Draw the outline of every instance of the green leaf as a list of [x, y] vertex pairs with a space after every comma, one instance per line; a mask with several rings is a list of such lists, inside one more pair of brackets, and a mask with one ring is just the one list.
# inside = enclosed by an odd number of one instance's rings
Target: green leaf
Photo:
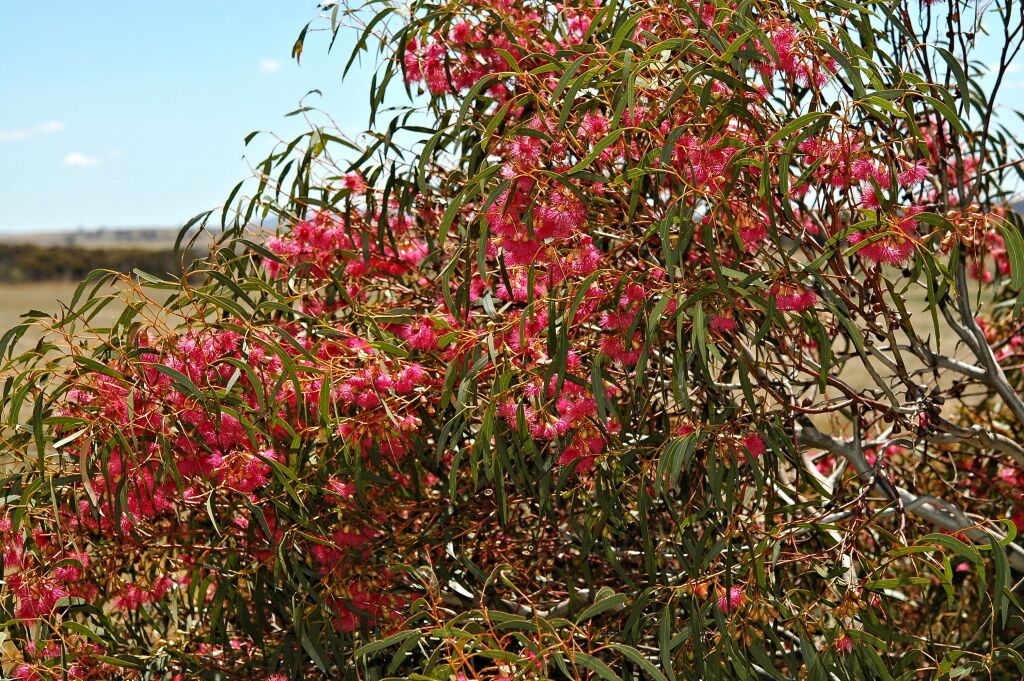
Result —
[[359, 647], [353, 652], [353, 657], [357, 659], [365, 658], [373, 654], [404, 642], [411, 639], [415, 641], [420, 639], [422, 635], [419, 630], [406, 630], [369, 643]]
[[932, 544], [941, 546], [952, 551], [956, 554], [969, 560], [976, 565], [980, 565], [982, 561], [981, 555], [975, 547], [965, 543], [952, 535], [933, 533], [921, 538], [917, 544]]
[[786, 139], [790, 146], [793, 146], [806, 136], [810, 131], [793, 138], [790, 137], [798, 131], [808, 127], [813, 123], [822, 119], [831, 117], [833, 114], [826, 112], [811, 112], [802, 115], [791, 121], [785, 125], [769, 138], [766, 146], [770, 148], [780, 141]]
[[890, 578], [875, 580], [870, 580], [864, 583], [864, 588], [871, 589], [889, 589], [907, 586], [917, 586], [928, 585], [932, 581], [930, 577], [923, 577], [905, 576], [907, 577]]
[[1024, 297], [1024, 239], [1016, 227], [1011, 223], [1001, 220], [998, 227], [1000, 233], [1003, 238], [1010, 260], [1011, 272], [1011, 284]]
[[624, 132], [624, 129], [620, 128], [610, 132], [601, 139], [588, 154], [566, 173], [570, 176], [575, 175], [591, 165], [606, 148], [615, 143]]
[[578, 651], [573, 657], [574, 664], [585, 667], [607, 681], [622, 681], [621, 677], [615, 674], [605, 663], [590, 655]]
[[669, 681], [667, 677], [649, 660], [634, 648], [623, 644], [616, 643], [612, 643], [608, 646], [615, 650], [631, 661], [639, 666], [646, 672], [648, 676], [656, 681]]
[[614, 594], [610, 596], [602, 598], [582, 611], [576, 618], [577, 623], [583, 622], [611, 609], [621, 607], [625, 602], [627, 598], [627, 594]]
[[1009, 610], [1010, 602], [1007, 598], [1005, 592], [1011, 587], [1009, 564], [1004, 549], [993, 535], [990, 539], [995, 572], [995, 579], [993, 585], [993, 607], [1001, 619], [1002, 627], [1006, 626]]

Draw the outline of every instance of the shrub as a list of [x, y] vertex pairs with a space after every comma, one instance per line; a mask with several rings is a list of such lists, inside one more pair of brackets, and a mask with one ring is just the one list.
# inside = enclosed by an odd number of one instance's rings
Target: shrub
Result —
[[12, 244], [4, 246], [0, 258], [0, 283], [19, 283], [61, 280], [82, 281], [92, 270], [103, 269], [128, 274], [137, 269], [162, 276], [168, 274], [180, 275], [191, 259], [193, 254], [186, 252], [177, 258], [170, 247], [165, 250], [146, 248], [87, 248], [56, 246], [40, 246], [28, 244]]
[[[149, 277], [124, 289], [127, 310], [111, 328], [89, 332], [97, 273], [80, 288], [72, 316], [30, 320], [0, 341], [8, 349], [33, 323], [52, 326], [51, 336], [8, 362], [3, 394], [8, 460], [3, 486], [5, 671], [14, 678], [368, 678], [838, 679], [1011, 676], [1023, 665], [1017, 577], [1024, 569], [1024, 548], [1016, 541], [1024, 478], [1021, 317], [1024, 241], [1006, 202], [1020, 148], [993, 111], [994, 94], [1021, 42], [1019, 8], [999, 4], [988, 17], [1005, 44], [989, 89], [971, 52], [980, 19], [970, 5], [781, 1], [683, 4], [655, 1], [632, 4], [469, 2], [335, 9], [301, 32], [296, 57], [321, 27], [336, 35], [361, 27], [353, 58], [376, 49], [380, 63], [371, 93], [375, 127], [352, 141], [304, 107], [311, 130], [275, 151], [228, 199], [220, 243], [185, 282]], [[269, 217], [281, 226], [265, 239], [249, 227]]]

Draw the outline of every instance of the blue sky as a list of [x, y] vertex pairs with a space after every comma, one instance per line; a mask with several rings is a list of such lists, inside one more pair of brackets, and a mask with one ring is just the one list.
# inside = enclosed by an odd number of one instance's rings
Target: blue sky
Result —
[[[309, 37], [301, 67], [290, 58], [291, 46], [305, 22], [319, 14], [315, 0], [187, 0], [136, 2], [100, 0], [9, 1], [0, 19], [0, 232], [107, 226], [171, 226], [223, 202], [236, 182], [250, 173], [244, 155], [256, 162], [269, 147], [257, 143], [246, 150], [242, 140], [252, 130], [267, 130], [288, 137], [304, 129], [300, 118], [283, 118], [311, 88], [321, 88], [325, 97], [310, 102], [327, 110], [343, 129], [353, 134], [367, 127], [369, 69], [355, 70], [342, 85], [341, 74], [353, 38], [346, 32], [328, 56], [326, 34]], [[1024, 109], [1024, 73], [1018, 68], [1010, 73], [1002, 103]], [[994, 54], [990, 46], [977, 55], [983, 60]]]
[[304, 24], [319, 14], [315, 0], [174, 0], [170, 2], [30, 1], [4, 3], [0, 25], [0, 231], [29, 231], [86, 226], [171, 226], [223, 202], [236, 182], [250, 174], [243, 155], [259, 161], [268, 146], [243, 147], [246, 134], [257, 129], [284, 135], [301, 132], [304, 123], [297, 118], [284, 118], [310, 89], [321, 88], [325, 97], [309, 101], [328, 110], [342, 128], [359, 131], [367, 126], [369, 69], [351, 74], [343, 87], [340, 79], [351, 43], [340, 39], [328, 56], [326, 32], [309, 38], [300, 67], [290, 57], [291, 46]]

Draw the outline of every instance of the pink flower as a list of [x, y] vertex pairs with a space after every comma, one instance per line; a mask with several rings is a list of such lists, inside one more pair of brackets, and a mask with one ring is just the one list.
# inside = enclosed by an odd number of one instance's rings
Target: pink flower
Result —
[[410, 392], [415, 388], [426, 383], [428, 376], [426, 370], [421, 366], [417, 364], [411, 364], [400, 372], [394, 384], [394, 388], [395, 392], [402, 394]]
[[767, 227], [765, 223], [761, 222], [748, 227], [741, 227], [739, 230], [741, 240], [745, 251], [752, 253], [756, 251], [760, 245], [767, 238]]
[[128, 611], [132, 611], [136, 609], [145, 602], [145, 594], [136, 584], [128, 584], [115, 598], [114, 607], [119, 610]]
[[409, 344], [413, 348], [417, 350], [426, 351], [434, 350], [437, 346], [437, 334], [429, 318], [424, 318], [415, 321], [403, 327], [401, 331], [401, 335]]
[[450, 32], [450, 37], [453, 43], [461, 45], [465, 43], [470, 39], [472, 31], [470, 25], [466, 22], [463, 21], [458, 23], [453, 26]]
[[343, 176], [342, 181], [342, 186], [352, 192], [359, 193], [363, 192], [367, 186], [365, 181], [361, 174], [357, 172], [350, 172]]
[[522, 166], [528, 168], [537, 167], [541, 152], [541, 140], [535, 137], [529, 136], [519, 136], [512, 140], [508, 145], [507, 151], [510, 158]]
[[886, 231], [874, 233], [868, 232], [854, 232], [848, 236], [848, 240], [851, 244], [856, 245], [871, 239], [871, 242], [858, 249], [857, 253], [874, 262], [881, 264], [900, 265], [910, 260], [914, 253], [915, 245], [913, 238], [917, 229], [917, 220], [912, 216], [922, 211], [917, 206], [906, 210], [905, 215]]
[[878, 209], [881, 205], [874, 187], [867, 187], [862, 191], [860, 205], [862, 208], [869, 209]]
[[849, 654], [853, 648], [853, 640], [847, 635], [845, 634], [837, 639], [834, 645], [838, 653], [842, 655]]
[[22, 664], [15, 668], [12, 674], [12, 679], [19, 681], [41, 681], [41, 676], [27, 664]]
[[730, 588], [729, 594], [719, 598], [717, 605], [720, 610], [726, 613], [734, 611], [742, 605], [744, 598], [742, 587], [735, 585]]
[[928, 170], [924, 161], [919, 160], [897, 176], [900, 185], [906, 187], [924, 181], [928, 176]]
[[609, 129], [609, 123], [607, 117], [599, 113], [587, 112], [583, 117], [580, 127], [580, 136], [591, 141], [598, 140], [607, 134]]
[[775, 302], [776, 308], [780, 311], [791, 311], [800, 312], [808, 309], [814, 306], [817, 302], [817, 297], [815, 292], [788, 287], [775, 293]]
[[852, 165], [853, 176], [860, 181], [864, 181], [870, 178], [874, 173], [875, 165], [874, 161], [867, 159], [857, 159]]
[[728, 333], [735, 332], [738, 326], [735, 320], [729, 317], [723, 316], [715, 316], [711, 318], [709, 326], [712, 330], [721, 333]]
[[776, 67], [784, 71], [791, 72], [795, 71], [796, 66], [796, 62], [792, 54], [796, 40], [796, 31], [791, 27], [787, 26], [771, 34], [771, 42], [778, 56], [776, 63]]
[[327, 488], [329, 491], [328, 496], [330, 496], [338, 501], [346, 500], [352, 497], [355, 492], [355, 485], [351, 483], [346, 483], [333, 476], [328, 479]]
[[749, 434], [743, 438], [743, 444], [749, 455], [755, 458], [761, 457], [766, 452], [766, 446], [761, 436], [757, 434]]
[[528, 660], [532, 662], [532, 666], [538, 670], [542, 669], [542, 659], [537, 656], [536, 654], [529, 650], [524, 652], [523, 657]]
[[900, 456], [906, 453], [906, 449], [898, 444], [891, 444], [886, 447], [885, 452], [885, 457], [891, 457]]
[[558, 190], [550, 194], [546, 203], [537, 207], [536, 216], [540, 224], [536, 231], [538, 238], [569, 237], [583, 226], [586, 216], [585, 207], [569, 190]]

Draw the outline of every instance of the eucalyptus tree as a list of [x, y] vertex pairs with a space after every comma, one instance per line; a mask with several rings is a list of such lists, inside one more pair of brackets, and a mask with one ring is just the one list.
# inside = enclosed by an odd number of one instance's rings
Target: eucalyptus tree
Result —
[[[1009, 195], [1022, 176], [1014, 116], [995, 106], [1024, 34], [1019, 4], [767, 0], [621, 3], [414, 2], [330, 6], [301, 31], [293, 56], [309, 59], [310, 45], [354, 43], [345, 71], [358, 59], [374, 63], [370, 129], [349, 139], [324, 112], [302, 107], [309, 131], [281, 144], [230, 195], [222, 212], [200, 215], [182, 231], [182, 248], [204, 227], [218, 243], [183, 279], [93, 273], [60, 316], [34, 315], [4, 336], [3, 621], [5, 673], [17, 679], [362, 678], [838, 679], [1008, 676], [1022, 673], [1019, 522], [1024, 521], [1023, 238]], [[102, 329], [97, 316], [112, 305], [124, 312]], [[26, 334], [38, 326], [46, 335], [26, 350]]]

